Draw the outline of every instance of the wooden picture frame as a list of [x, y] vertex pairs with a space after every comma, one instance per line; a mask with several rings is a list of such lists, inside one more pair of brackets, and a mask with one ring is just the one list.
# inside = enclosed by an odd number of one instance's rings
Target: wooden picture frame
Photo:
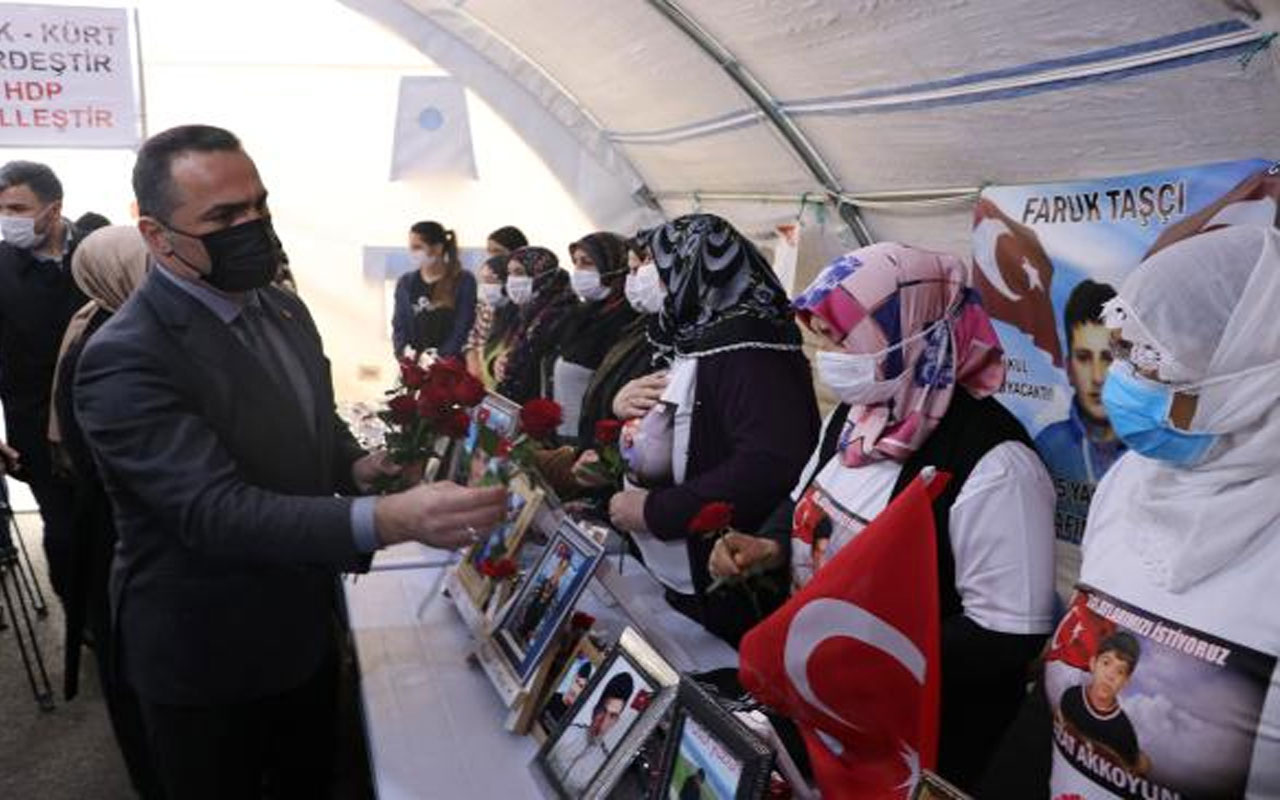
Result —
[[543, 498], [543, 492], [534, 486], [522, 475], [516, 475], [509, 486], [508, 513], [505, 520], [482, 534], [477, 542], [466, 550], [456, 569], [458, 580], [475, 608], [483, 614], [490, 596], [496, 583], [502, 583], [482, 573], [481, 564], [486, 560], [493, 559], [516, 558], [524, 542], [526, 534], [536, 515]]
[[565, 800], [605, 798], [675, 701], [679, 675], [632, 627], [623, 631], [616, 647], [609, 653], [558, 727], [543, 742], [530, 767], [544, 793]]
[[498, 442], [504, 438], [511, 442], [518, 433], [521, 406], [513, 401], [490, 392], [471, 413], [471, 422], [467, 434], [454, 446], [447, 477], [460, 485], [477, 485], [485, 475], [496, 454]]
[[534, 673], [593, 576], [604, 552], [603, 544], [568, 518], [562, 518], [558, 527], [527, 577], [523, 579], [512, 599], [501, 612], [501, 617], [494, 627], [492, 637], [506, 660], [514, 677], [521, 683], [526, 683]]
[[661, 776], [654, 799], [675, 800], [690, 796], [720, 800], [757, 800], [768, 790], [774, 755], [770, 747], [728, 711], [703, 686], [685, 677], [680, 684], [667, 741]]

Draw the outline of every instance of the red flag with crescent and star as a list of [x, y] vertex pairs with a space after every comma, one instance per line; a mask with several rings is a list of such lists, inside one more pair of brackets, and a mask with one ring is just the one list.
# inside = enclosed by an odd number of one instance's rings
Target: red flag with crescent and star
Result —
[[992, 317], [1018, 328], [1031, 338], [1035, 346], [1049, 356], [1055, 366], [1062, 367], [1063, 355], [1050, 293], [1054, 269], [1053, 264], [1033, 229], [1014, 220], [989, 199], [984, 197], [975, 206], [972, 235], [973, 253], [972, 280], [982, 299], [983, 305]]
[[918, 477], [855, 538], [836, 553], [787, 603], [746, 634], [740, 645], [740, 681], [760, 701], [794, 720], [803, 735], [823, 800], [907, 798], [924, 768], [935, 768], [940, 712], [940, 629], [935, 530], [932, 504], [950, 477], [940, 473], [928, 482]]

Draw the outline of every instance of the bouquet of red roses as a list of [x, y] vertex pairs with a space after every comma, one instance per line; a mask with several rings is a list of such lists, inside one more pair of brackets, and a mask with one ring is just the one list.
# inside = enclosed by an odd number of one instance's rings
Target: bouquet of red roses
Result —
[[383, 492], [420, 479], [421, 473], [417, 468], [435, 453], [436, 438], [443, 436], [455, 439], [466, 436], [470, 423], [469, 409], [479, 404], [487, 394], [483, 384], [468, 373], [460, 361], [452, 358], [440, 358], [424, 367], [409, 359], [400, 361], [400, 377], [396, 387], [388, 391], [387, 408], [378, 415], [389, 428], [385, 436], [385, 447], [392, 461], [405, 467], [405, 474], [399, 479], [392, 479], [391, 485], [379, 487]]

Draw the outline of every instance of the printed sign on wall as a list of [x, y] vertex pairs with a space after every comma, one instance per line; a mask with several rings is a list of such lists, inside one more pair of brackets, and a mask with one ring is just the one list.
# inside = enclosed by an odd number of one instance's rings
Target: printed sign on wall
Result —
[[135, 90], [130, 29], [126, 9], [0, 4], [0, 145], [50, 147], [134, 147], [140, 140], [138, 97]]
[[1004, 346], [1008, 373], [999, 397], [1025, 425], [1054, 480], [1056, 490], [1057, 588], [1064, 603], [1079, 573], [1079, 547], [1096, 483], [1125, 451], [1111, 427], [1100, 396], [1112, 358], [1108, 331], [1100, 322], [1101, 307], [1146, 256], [1187, 236], [1228, 224], [1275, 225], [1280, 182], [1269, 161], [1246, 160], [1105, 179], [1057, 184], [987, 187], [975, 208], [973, 234], [974, 280]]

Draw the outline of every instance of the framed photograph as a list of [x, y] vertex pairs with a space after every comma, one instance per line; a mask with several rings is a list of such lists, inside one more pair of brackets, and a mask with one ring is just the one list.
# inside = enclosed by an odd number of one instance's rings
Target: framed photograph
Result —
[[457, 568], [458, 579], [476, 608], [484, 610], [495, 583], [512, 583], [515, 581], [497, 581], [483, 573], [482, 566], [486, 561], [498, 561], [504, 559], [515, 561], [542, 499], [542, 492], [521, 475], [516, 475], [509, 487], [507, 518], [486, 533], [465, 554]]
[[518, 429], [520, 408], [519, 404], [498, 395], [491, 393], [474, 409], [467, 434], [454, 449], [451, 468], [448, 477], [455, 482], [467, 486], [478, 485], [496, 465], [496, 454], [499, 441], [504, 438], [509, 440], [514, 438]]
[[956, 787], [929, 770], [923, 770], [920, 779], [917, 783], [911, 795], [911, 800], [971, 800], [969, 796]]
[[716, 701], [714, 697], [693, 680], [681, 680], [671, 725], [660, 783], [662, 800], [754, 800], [763, 796], [769, 784], [773, 755], [769, 747]]
[[594, 573], [603, 553], [603, 544], [581, 530], [575, 522], [566, 518], [562, 520], [547, 546], [502, 613], [493, 637], [508, 662], [514, 676], [522, 683], [526, 683], [533, 674]]
[[616, 646], [599, 666], [555, 729], [542, 745], [531, 767], [541, 784], [559, 798], [602, 798], [608, 794], [661, 720], [675, 698], [679, 675], [631, 628], [626, 628]]
[[548, 735], [556, 730], [603, 662], [606, 655], [591, 640], [589, 635], [582, 635], [567, 659], [563, 662], [547, 684], [544, 691], [536, 699], [531, 731], [537, 741], [544, 742]]

